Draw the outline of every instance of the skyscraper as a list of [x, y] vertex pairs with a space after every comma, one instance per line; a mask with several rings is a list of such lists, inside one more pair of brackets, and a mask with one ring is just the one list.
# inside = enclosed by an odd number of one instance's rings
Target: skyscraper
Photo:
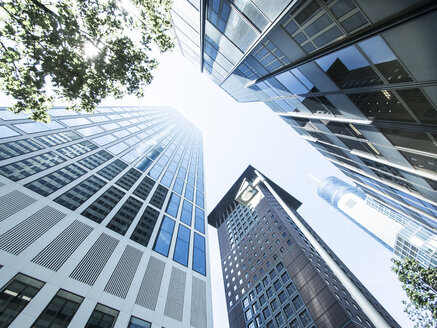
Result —
[[208, 223], [218, 228], [218, 234], [230, 327], [267, 328], [299, 327], [400, 327], [393, 319], [297, 212], [301, 203], [250, 165], [238, 179], [208, 216]]
[[350, 185], [343, 181], [335, 177], [329, 177], [320, 182], [318, 193], [320, 197], [342, 212], [347, 217], [382, 245], [401, 258], [411, 257], [416, 259], [425, 268], [437, 266], [437, 235], [415, 222], [403, 216], [381, 203], [358, 188]]
[[50, 124], [32, 122], [5, 110], [0, 110], [0, 327], [212, 327], [212, 313], [207, 236], [205, 221], [202, 138], [200, 131], [173, 109], [157, 107], [100, 107], [93, 115], [81, 114], [59, 108], [49, 110], [53, 118]]
[[196, 63], [200, 69], [238, 102], [263, 102], [367, 193], [405, 216], [420, 222], [435, 232], [437, 225], [437, 77], [436, 40], [434, 34], [434, 23], [437, 19], [436, 2], [427, 0], [403, 1], [330, 0], [283, 1], [279, 0], [257, 0], [241, 1], [215, 0], [189, 1], [175, 1], [173, 12], [176, 33], [182, 53]]

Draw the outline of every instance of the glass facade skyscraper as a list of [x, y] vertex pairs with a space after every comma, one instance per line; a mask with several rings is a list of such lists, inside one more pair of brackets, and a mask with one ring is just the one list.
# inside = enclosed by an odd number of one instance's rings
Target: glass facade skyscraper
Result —
[[335, 177], [329, 177], [321, 181], [318, 190], [319, 196], [343, 213], [347, 217], [372, 237], [379, 243], [402, 259], [409, 257], [416, 259], [425, 268], [437, 266], [437, 235], [417, 222], [403, 216], [362, 191], [358, 188], [350, 185], [343, 181]]
[[437, 44], [434, 34], [434, 23], [437, 19], [436, 2], [431, 1], [306, 0], [302, 1], [262, 0], [235, 1], [227, 0], [175, 1], [173, 13], [179, 45], [184, 55], [199, 65], [200, 69], [238, 102], [263, 102], [368, 194], [435, 232], [437, 225], [437, 116], [436, 52]]
[[0, 315], [0, 327], [199, 327], [212, 327], [212, 310], [205, 208], [202, 138], [200, 131], [173, 109], [162, 107], [99, 107], [95, 114], [80, 114], [60, 108], [51, 109], [52, 122], [48, 124], [33, 122], [4, 109], [0, 110]]
[[266, 327], [271, 328], [294, 327], [400, 327], [394, 320], [297, 212], [301, 203], [254, 168], [249, 166], [208, 216], [208, 223], [218, 228], [218, 235], [230, 328], [244, 327], [251, 328]]

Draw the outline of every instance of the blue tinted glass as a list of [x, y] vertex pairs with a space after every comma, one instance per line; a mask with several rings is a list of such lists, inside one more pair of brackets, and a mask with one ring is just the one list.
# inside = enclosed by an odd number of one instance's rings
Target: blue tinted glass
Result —
[[380, 35], [369, 39], [368, 39], [359, 43], [360, 48], [362, 49], [374, 64], [377, 64], [392, 61], [397, 59], [395, 55]]
[[170, 248], [171, 240], [175, 223], [175, 221], [167, 217], [164, 217], [163, 221], [154, 246], [154, 250], [159, 253], [165, 256], [168, 256], [169, 248]]
[[173, 190], [179, 193], [180, 194], [181, 194], [183, 189], [184, 183], [184, 181], [178, 178], [177, 178], [173, 187]]
[[137, 168], [143, 172], [149, 167], [152, 162], [152, 160], [150, 160], [150, 159], [146, 157], [137, 164], [136, 167]]
[[191, 226], [192, 211], [193, 205], [189, 202], [185, 200], [184, 199], [181, 216], [181, 221], [190, 226]]
[[185, 192], [185, 198], [190, 199], [188, 200], [193, 201], [194, 195], [194, 187], [188, 184], [187, 184]]
[[168, 170], [172, 172], [175, 172], [177, 168], [177, 162], [174, 161], [169, 165]]
[[188, 182], [193, 185], [195, 184], [195, 176], [191, 173], [189, 173], [188, 178]]
[[128, 328], [151, 328], [151, 323], [134, 317], [131, 317], [131, 319], [129, 323]]
[[162, 178], [161, 181], [162, 184], [167, 187], [170, 187], [172, 181], [174, 176], [173, 174], [167, 171]]
[[195, 229], [200, 232], [205, 233], [205, 228], [204, 215], [204, 211], [197, 207], [196, 206], [195, 213]]
[[325, 56], [321, 58], [316, 60], [320, 67], [326, 72], [332, 65], [336, 60], [340, 60], [349, 70], [353, 70], [359, 68], [364, 67], [369, 65], [367, 61], [356, 48], [355, 46], [351, 46]]
[[196, 204], [203, 208], [204, 208], [204, 196], [202, 192], [198, 190], [196, 190]]
[[206, 270], [205, 249], [205, 238], [200, 235], [196, 233], [194, 235], [193, 260], [193, 270], [200, 273], [204, 275], [206, 275]]
[[162, 166], [156, 164], [149, 172], [148, 175], [155, 179], [157, 179], [160, 175], [163, 169], [163, 167], [160, 167]]
[[186, 168], [185, 168], [181, 166], [179, 169], [178, 173], [178, 177], [183, 178], [181, 179], [185, 179], [186, 172], [187, 172]]
[[182, 225], [179, 225], [179, 229], [175, 247], [174, 258], [175, 261], [183, 265], [187, 266], [188, 264], [189, 240], [190, 242], [190, 229], [189, 229]]
[[174, 193], [172, 193], [170, 200], [168, 204], [166, 212], [171, 215], [175, 217], [177, 217], [178, 209], [181, 197]]
[[280, 81], [291, 93], [296, 94], [304, 94], [308, 92], [308, 90], [294, 75], [287, 71], [281, 74], [276, 76], [276, 79]]

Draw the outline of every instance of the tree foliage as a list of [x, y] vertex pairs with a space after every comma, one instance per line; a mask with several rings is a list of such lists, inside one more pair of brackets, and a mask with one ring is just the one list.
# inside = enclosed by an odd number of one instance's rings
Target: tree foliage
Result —
[[[171, 0], [4, 0], [0, 3], [0, 89], [15, 98], [16, 103], [9, 109], [16, 113], [23, 112], [29, 113], [31, 119], [48, 122], [50, 118], [47, 110], [51, 108], [55, 99], [68, 102], [67, 109], [78, 111], [92, 112], [103, 99], [109, 96], [120, 98], [127, 94], [133, 94], [139, 97], [143, 96], [143, 88], [153, 80], [151, 72], [157, 65], [157, 61], [150, 56], [154, 44], [162, 53], [174, 47], [169, 32], [171, 25], [169, 13]], [[129, 3], [128, 9], [121, 3]]]
[[398, 276], [403, 285], [403, 288], [409, 298], [410, 302], [402, 301], [406, 306], [405, 312], [409, 315], [410, 319], [414, 321], [417, 327], [434, 327], [434, 325], [437, 321], [437, 268], [433, 267], [426, 269], [421, 266], [415, 259], [407, 258], [403, 260], [392, 259], [394, 265], [392, 269]]

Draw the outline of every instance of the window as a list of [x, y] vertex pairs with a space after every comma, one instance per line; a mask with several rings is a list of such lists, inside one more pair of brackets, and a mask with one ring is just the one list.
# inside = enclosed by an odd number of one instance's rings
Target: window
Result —
[[197, 207], [195, 209], [195, 229], [200, 232], [203, 233], [205, 233], [205, 226], [204, 211]]
[[72, 141], [77, 140], [81, 138], [79, 135], [72, 131], [67, 131], [65, 132], [59, 133], [41, 136], [40, 137], [36, 137], [37, 140], [48, 146], [53, 146]]
[[275, 317], [277, 323], [279, 327], [283, 324], [285, 323], [283, 315], [280, 311]]
[[298, 294], [292, 301], [294, 306], [296, 309], [297, 310], [303, 306], [304, 305], [302, 300]]
[[308, 325], [312, 320], [310, 315], [309, 314], [307, 310], [304, 310], [299, 316], [299, 317], [302, 322], [304, 326]]
[[155, 181], [150, 178], [146, 176], [139, 184], [135, 190], [134, 190], [133, 194], [144, 200], [146, 199], [149, 194], [155, 183]]
[[99, 175], [107, 179], [107, 180], [111, 180], [114, 178], [127, 167], [127, 164], [122, 161], [117, 159], [108, 165], [97, 172]]
[[169, 187], [170, 187], [172, 181], [174, 176], [171, 172], [167, 171], [166, 172], [162, 178], [161, 177], [161, 182], [164, 186]]
[[49, 328], [47, 327], [65, 328], [68, 326], [84, 298], [61, 289], [57, 293], [37, 319], [33, 324], [32, 327], [39, 328]]
[[290, 278], [290, 277], [288, 273], [289, 272], [285, 272], [281, 275], [281, 279], [284, 284], [291, 279]]
[[294, 315], [294, 311], [291, 305], [289, 304], [287, 304], [284, 308], [284, 312], [287, 318], [288, 319], [289, 319]]
[[250, 308], [245, 312], [245, 314], [246, 320], [250, 320], [252, 317], [252, 312]]
[[107, 152], [103, 150], [102, 150], [78, 161], [78, 163], [91, 170], [99, 166], [114, 157], [113, 156]]
[[86, 173], [86, 171], [78, 166], [74, 164], [69, 165], [49, 174], [27, 184], [25, 186], [30, 189], [44, 196], [47, 196], [52, 193], [63, 187], [69, 183], [76, 180]]
[[21, 155], [38, 150], [43, 149], [43, 147], [39, 145], [31, 139], [24, 139], [18, 140], [12, 142], [8, 142], [1, 144], [0, 153], [0, 160], [2, 160]]
[[163, 205], [168, 192], [168, 189], [161, 185], [158, 185], [155, 191], [155, 192], [150, 200], [150, 204], [154, 205], [155, 206], [160, 209], [161, 209]]
[[243, 307], [246, 308], [248, 307], [250, 303], [249, 302], [248, 298], [245, 298], [243, 301]]
[[193, 259], [193, 270], [200, 273], [204, 275], [206, 275], [206, 270], [205, 249], [205, 238], [202, 236], [196, 233], [194, 233], [194, 238]]
[[37, 173], [49, 168], [55, 166], [64, 162], [65, 160], [64, 158], [51, 151], [49, 152], [15, 162], [0, 167], [0, 173], [6, 177], [14, 181], [20, 180]]
[[185, 194], [185, 198], [190, 199], [188, 200], [193, 201], [194, 197], [194, 187], [189, 184], [187, 184], [186, 187]]
[[105, 306], [101, 304], [97, 304], [88, 321], [84, 328], [108, 328], [113, 327], [114, 324], [119, 312], [116, 310]]
[[180, 194], [182, 194], [183, 187], [184, 185], [184, 181], [179, 178], [176, 178], [173, 188], [173, 190], [179, 193]]
[[91, 176], [74, 187], [55, 199], [55, 203], [56, 202], [72, 210], [76, 209], [86, 201], [106, 184], [103, 180], [95, 176]]
[[132, 197], [129, 197], [128, 199], [122, 206], [114, 216], [106, 227], [124, 236], [136, 216], [143, 203]]
[[279, 279], [275, 281], [273, 285], [274, 285], [275, 290], [278, 291], [282, 286], [282, 284], [280, 280]]
[[181, 218], [180, 219], [181, 221], [189, 226], [191, 226], [192, 215], [193, 205], [189, 202], [186, 200], [184, 200], [182, 208]]
[[171, 196], [170, 200], [168, 203], [167, 207], [166, 212], [174, 217], [177, 217], [178, 210], [181, 197], [174, 193], [172, 193]]
[[98, 148], [95, 144], [91, 142], [86, 140], [66, 147], [57, 149], [57, 151], [61, 153], [63, 155], [69, 158], [74, 158]]
[[282, 303], [280, 304], [284, 304], [288, 299], [288, 296], [287, 296], [285, 291], [282, 291], [278, 296], [279, 300]]
[[156, 239], [155, 244], [153, 249], [157, 252], [165, 256], [168, 256], [169, 249], [170, 247], [172, 236], [175, 224], [175, 221], [166, 216], [164, 216], [160, 229], [160, 230]]
[[159, 215], [159, 212], [152, 208], [148, 206], [142, 215], [130, 238], [132, 240], [142, 245], [147, 247], [149, 241]]
[[270, 309], [267, 307], [263, 309], [263, 313], [264, 317], [265, 318], [267, 319], [271, 314]]
[[129, 190], [141, 176], [141, 172], [133, 168], [132, 168], [119, 179], [116, 182], [117, 185], [125, 189], [125, 190]]
[[17, 274], [0, 292], [0, 327], [8, 327], [13, 320], [14, 320], [33, 298], [43, 286], [43, 282], [21, 274]]
[[174, 254], [174, 258], [173, 259], [177, 262], [185, 266], [189, 265], [188, 264], [188, 257], [190, 238], [190, 229], [189, 229], [181, 224], [180, 223], [176, 242]]
[[275, 312], [279, 307], [279, 305], [276, 299], [273, 299], [271, 303], [270, 304], [271, 307], [273, 312]]
[[115, 187], [111, 187], [81, 213], [84, 216], [100, 224], [104, 219], [117, 204], [123, 197], [125, 193]]

